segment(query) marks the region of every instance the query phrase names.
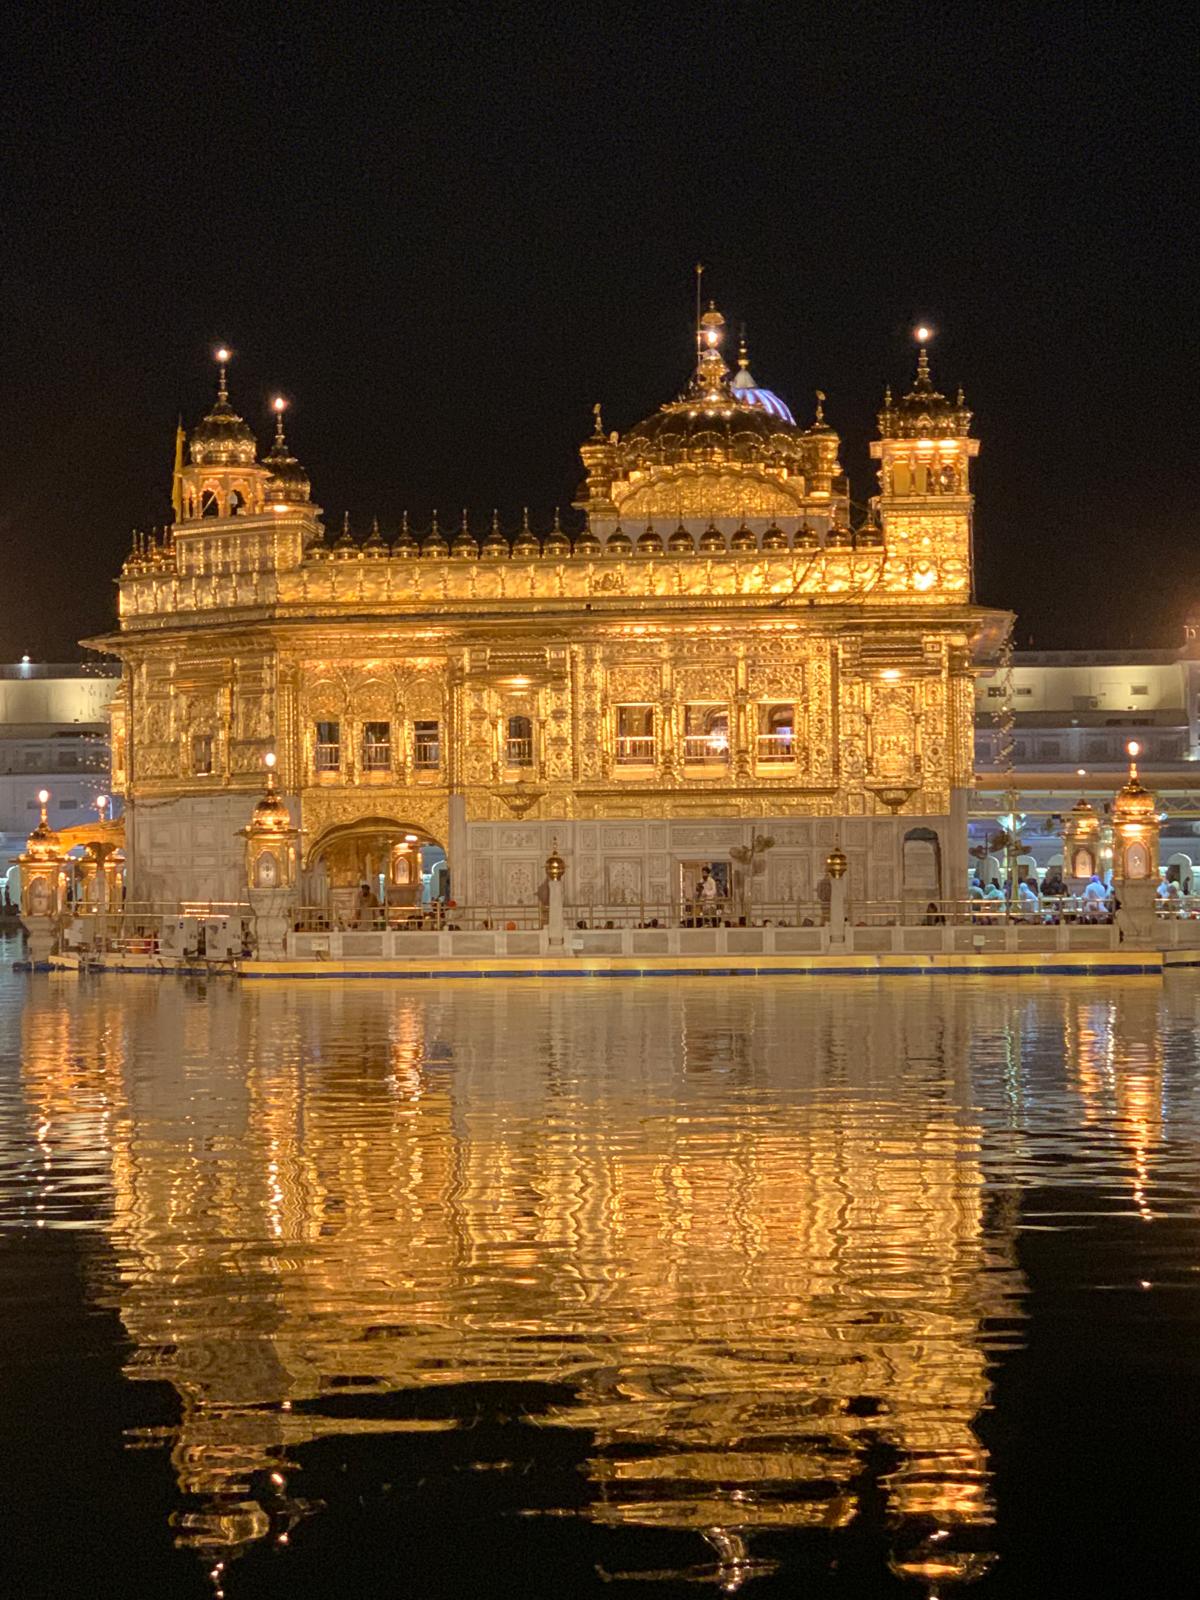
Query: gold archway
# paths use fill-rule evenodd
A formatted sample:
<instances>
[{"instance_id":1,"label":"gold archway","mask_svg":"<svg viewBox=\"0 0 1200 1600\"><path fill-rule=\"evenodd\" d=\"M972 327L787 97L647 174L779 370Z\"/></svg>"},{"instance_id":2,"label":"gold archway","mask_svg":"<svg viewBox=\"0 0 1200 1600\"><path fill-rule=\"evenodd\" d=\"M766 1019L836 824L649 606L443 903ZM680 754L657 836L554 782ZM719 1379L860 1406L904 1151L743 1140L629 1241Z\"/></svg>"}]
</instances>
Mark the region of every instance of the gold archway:
<instances>
[{"instance_id":1,"label":"gold archway","mask_svg":"<svg viewBox=\"0 0 1200 1600\"><path fill-rule=\"evenodd\" d=\"M435 837L422 825L403 822L393 816L369 815L348 822L333 824L323 829L308 847L304 857L304 870L311 870L333 850L346 846L364 845L368 842L385 840L391 843L412 834L422 846L429 845L445 850L443 842Z\"/></svg>"}]
</instances>

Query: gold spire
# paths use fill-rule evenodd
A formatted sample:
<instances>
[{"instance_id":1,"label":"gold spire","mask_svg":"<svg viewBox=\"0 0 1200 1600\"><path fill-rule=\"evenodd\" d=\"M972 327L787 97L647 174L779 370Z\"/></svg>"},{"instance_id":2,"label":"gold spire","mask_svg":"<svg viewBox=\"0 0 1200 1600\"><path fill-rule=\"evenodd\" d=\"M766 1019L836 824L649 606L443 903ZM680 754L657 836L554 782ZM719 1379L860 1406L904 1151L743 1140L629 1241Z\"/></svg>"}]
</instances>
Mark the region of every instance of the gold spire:
<instances>
[{"instance_id":1,"label":"gold spire","mask_svg":"<svg viewBox=\"0 0 1200 1600\"><path fill-rule=\"evenodd\" d=\"M288 402L281 396L276 396L272 402L272 406L275 416L275 445L279 453L283 454L286 450L286 442L284 433L283 416Z\"/></svg>"}]
</instances>

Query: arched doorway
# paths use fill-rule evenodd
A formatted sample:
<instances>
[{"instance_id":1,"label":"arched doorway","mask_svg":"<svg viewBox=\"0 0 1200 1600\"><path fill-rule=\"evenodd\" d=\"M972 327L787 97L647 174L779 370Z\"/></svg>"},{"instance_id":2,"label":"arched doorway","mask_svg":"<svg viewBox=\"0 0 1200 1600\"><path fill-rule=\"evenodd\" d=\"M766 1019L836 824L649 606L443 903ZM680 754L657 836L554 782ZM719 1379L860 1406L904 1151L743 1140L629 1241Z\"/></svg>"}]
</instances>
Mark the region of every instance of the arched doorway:
<instances>
[{"instance_id":1,"label":"arched doorway","mask_svg":"<svg viewBox=\"0 0 1200 1600\"><path fill-rule=\"evenodd\" d=\"M445 848L424 830L386 817L370 816L327 828L315 839L304 860L301 895L307 910L332 928L403 926L424 916L432 906L448 902L450 890Z\"/></svg>"}]
</instances>

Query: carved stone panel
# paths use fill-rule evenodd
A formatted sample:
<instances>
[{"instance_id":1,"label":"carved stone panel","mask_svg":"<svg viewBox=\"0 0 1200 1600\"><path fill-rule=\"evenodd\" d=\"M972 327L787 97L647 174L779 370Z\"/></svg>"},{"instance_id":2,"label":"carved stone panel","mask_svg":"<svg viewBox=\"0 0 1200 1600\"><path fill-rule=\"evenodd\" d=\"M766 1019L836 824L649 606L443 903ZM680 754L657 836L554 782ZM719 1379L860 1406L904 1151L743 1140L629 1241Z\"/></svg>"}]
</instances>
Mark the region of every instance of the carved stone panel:
<instances>
[{"instance_id":1,"label":"carved stone panel","mask_svg":"<svg viewBox=\"0 0 1200 1600\"><path fill-rule=\"evenodd\" d=\"M608 859L605 863L605 902L613 905L636 904L642 900L643 870L641 860Z\"/></svg>"}]
</instances>

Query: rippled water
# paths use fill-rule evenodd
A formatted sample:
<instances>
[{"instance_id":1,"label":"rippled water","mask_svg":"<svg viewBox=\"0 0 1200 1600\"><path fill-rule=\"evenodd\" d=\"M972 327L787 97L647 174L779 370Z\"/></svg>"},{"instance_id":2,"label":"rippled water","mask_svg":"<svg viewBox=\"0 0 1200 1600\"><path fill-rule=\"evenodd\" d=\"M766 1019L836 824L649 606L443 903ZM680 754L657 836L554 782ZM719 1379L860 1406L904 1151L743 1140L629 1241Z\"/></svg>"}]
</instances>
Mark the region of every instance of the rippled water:
<instances>
[{"instance_id":1,"label":"rippled water","mask_svg":"<svg viewBox=\"0 0 1200 1600\"><path fill-rule=\"evenodd\" d=\"M1195 980L697 981L269 985L13 974L0 977L0 1431L9 1593L175 1596L597 1594L622 1581L666 1597L704 1585L765 1596L953 1593L1029 1597L1066 1591L1191 1593L1191 1522L1175 1501L1193 1479L1200 1396L1200 1163Z\"/></svg>"}]
</instances>

